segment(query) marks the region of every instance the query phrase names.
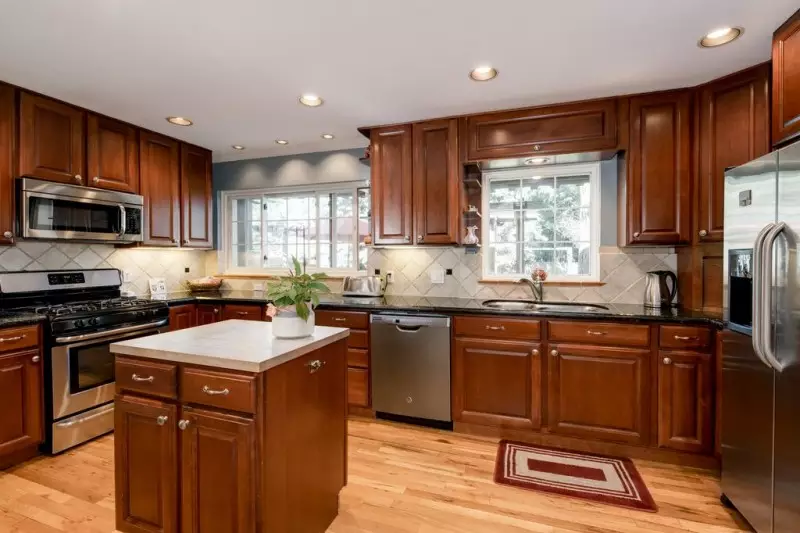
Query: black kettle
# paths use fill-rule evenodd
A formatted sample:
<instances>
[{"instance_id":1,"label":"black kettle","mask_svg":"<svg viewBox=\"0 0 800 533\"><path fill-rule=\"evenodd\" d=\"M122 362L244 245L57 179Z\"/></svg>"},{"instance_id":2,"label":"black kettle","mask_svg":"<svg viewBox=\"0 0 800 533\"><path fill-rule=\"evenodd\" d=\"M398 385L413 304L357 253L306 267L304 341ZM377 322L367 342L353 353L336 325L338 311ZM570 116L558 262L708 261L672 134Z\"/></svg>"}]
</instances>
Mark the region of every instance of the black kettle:
<instances>
[{"instance_id":1,"label":"black kettle","mask_svg":"<svg viewBox=\"0 0 800 533\"><path fill-rule=\"evenodd\" d=\"M652 308L670 307L677 304L677 277L673 272L661 270L648 272L645 276L644 306ZM671 288L668 281L671 281Z\"/></svg>"}]
</instances>

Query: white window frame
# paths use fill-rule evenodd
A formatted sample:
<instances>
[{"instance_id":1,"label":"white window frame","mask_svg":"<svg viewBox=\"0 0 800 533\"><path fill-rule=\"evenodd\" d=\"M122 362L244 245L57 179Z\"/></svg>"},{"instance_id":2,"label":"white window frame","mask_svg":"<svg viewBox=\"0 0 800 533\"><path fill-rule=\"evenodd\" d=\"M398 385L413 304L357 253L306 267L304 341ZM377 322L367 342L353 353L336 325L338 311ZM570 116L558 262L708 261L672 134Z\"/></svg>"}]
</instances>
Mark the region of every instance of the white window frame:
<instances>
[{"instance_id":1,"label":"white window frame","mask_svg":"<svg viewBox=\"0 0 800 533\"><path fill-rule=\"evenodd\" d=\"M484 252L482 256L482 281L516 281L531 274L523 273L503 275L489 273L489 223L490 215L489 211L490 191L489 182L493 179L516 179L530 177L534 175L546 178L573 175L589 175L591 195L590 212L591 233L590 238L591 272L587 275L549 275L546 281L561 282L600 282L599 249L600 251L601 218L600 162L591 163L571 164L494 170L484 172L482 178L482 206L481 210L483 217L481 241Z\"/></svg>"},{"instance_id":2,"label":"white window frame","mask_svg":"<svg viewBox=\"0 0 800 533\"><path fill-rule=\"evenodd\" d=\"M232 241L231 228L232 220L231 203L235 200L273 195L284 195L310 193L322 194L341 193L352 193L354 197L353 236L356 263L354 269L323 268L312 266L307 266L307 273L313 273L322 272L332 276L342 276L360 274L366 272L357 270L358 258L358 224L359 220L357 208L358 196L358 189L369 188L371 184L367 181L324 183L318 185L296 186L242 190L220 191L218 196L219 200L219 216L217 225L220 237L219 269L223 274L250 275L287 275L287 268L279 268L235 267L231 265L231 251ZM261 216L262 238L266 227L265 215L262 208Z\"/></svg>"}]
</instances>

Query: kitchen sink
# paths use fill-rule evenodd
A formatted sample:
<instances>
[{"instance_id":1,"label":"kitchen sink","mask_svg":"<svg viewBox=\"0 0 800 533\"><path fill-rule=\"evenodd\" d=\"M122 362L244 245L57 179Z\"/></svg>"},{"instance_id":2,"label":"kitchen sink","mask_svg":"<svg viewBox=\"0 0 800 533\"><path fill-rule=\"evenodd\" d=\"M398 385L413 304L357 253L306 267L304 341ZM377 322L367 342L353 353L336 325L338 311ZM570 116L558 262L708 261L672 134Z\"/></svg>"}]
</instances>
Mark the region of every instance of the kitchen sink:
<instances>
[{"instance_id":1,"label":"kitchen sink","mask_svg":"<svg viewBox=\"0 0 800 533\"><path fill-rule=\"evenodd\" d=\"M578 313L603 311L609 308L603 305L568 302L538 302L531 300L517 300L511 299L507 300L499 299L487 300L482 303L483 307L506 310L515 310L563 312L573 312Z\"/></svg>"}]
</instances>

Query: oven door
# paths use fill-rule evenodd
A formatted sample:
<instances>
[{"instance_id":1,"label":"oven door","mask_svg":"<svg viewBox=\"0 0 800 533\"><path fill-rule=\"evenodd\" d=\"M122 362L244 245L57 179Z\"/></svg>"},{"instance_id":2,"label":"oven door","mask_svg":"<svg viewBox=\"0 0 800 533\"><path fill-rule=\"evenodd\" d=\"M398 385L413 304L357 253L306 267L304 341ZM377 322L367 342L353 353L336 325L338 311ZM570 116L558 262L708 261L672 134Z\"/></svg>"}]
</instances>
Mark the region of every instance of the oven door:
<instances>
[{"instance_id":1,"label":"oven door","mask_svg":"<svg viewBox=\"0 0 800 533\"><path fill-rule=\"evenodd\" d=\"M119 328L129 332L84 335L82 340L54 346L51 350L51 376L53 420L55 421L112 401L115 393L114 356L110 351L110 344L118 341L142 337L166 331L168 324L164 321L146 329L132 326L139 329L131 332L129 328Z\"/></svg>"}]
</instances>

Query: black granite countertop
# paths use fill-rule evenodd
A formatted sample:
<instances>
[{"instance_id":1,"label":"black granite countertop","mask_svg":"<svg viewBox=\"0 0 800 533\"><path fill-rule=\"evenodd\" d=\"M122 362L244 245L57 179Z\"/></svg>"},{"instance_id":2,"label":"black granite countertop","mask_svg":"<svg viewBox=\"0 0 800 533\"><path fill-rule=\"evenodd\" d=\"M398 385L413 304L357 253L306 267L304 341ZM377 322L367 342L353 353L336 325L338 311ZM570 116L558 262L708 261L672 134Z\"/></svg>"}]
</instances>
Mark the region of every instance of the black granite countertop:
<instances>
[{"instance_id":1,"label":"black granite countertop","mask_svg":"<svg viewBox=\"0 0 800 533\"><path fill-rule=\"evenodd\" d=\"M18 326L31 325L46 321L47 318L43 315L30 312L0 311L0 328Z\"/></svg>"},{"instance_id":2,"label":"black granite countertop","mask_svg":"<svg viewBox=\"0 0 800 533\"><path fill-rule=\"evenodd\" d=\"M565 311L506 310L482 307L482 299L431 297L397 296L386 296L382 298L357 298L331 294L321 298L320 309L352 309L379 312L469 314L587 319L621 320L633 322L669 322L681 324L706 324L721 328L724 324L720 317L697 311L679 308L659 309L652 309L633 304L601 304L608 309ZM171 305L196 302L267 303L266 293L259 291L190 292L170 293L163 297L152 298L166 301Z\"/></svg>"}]
</instances>

